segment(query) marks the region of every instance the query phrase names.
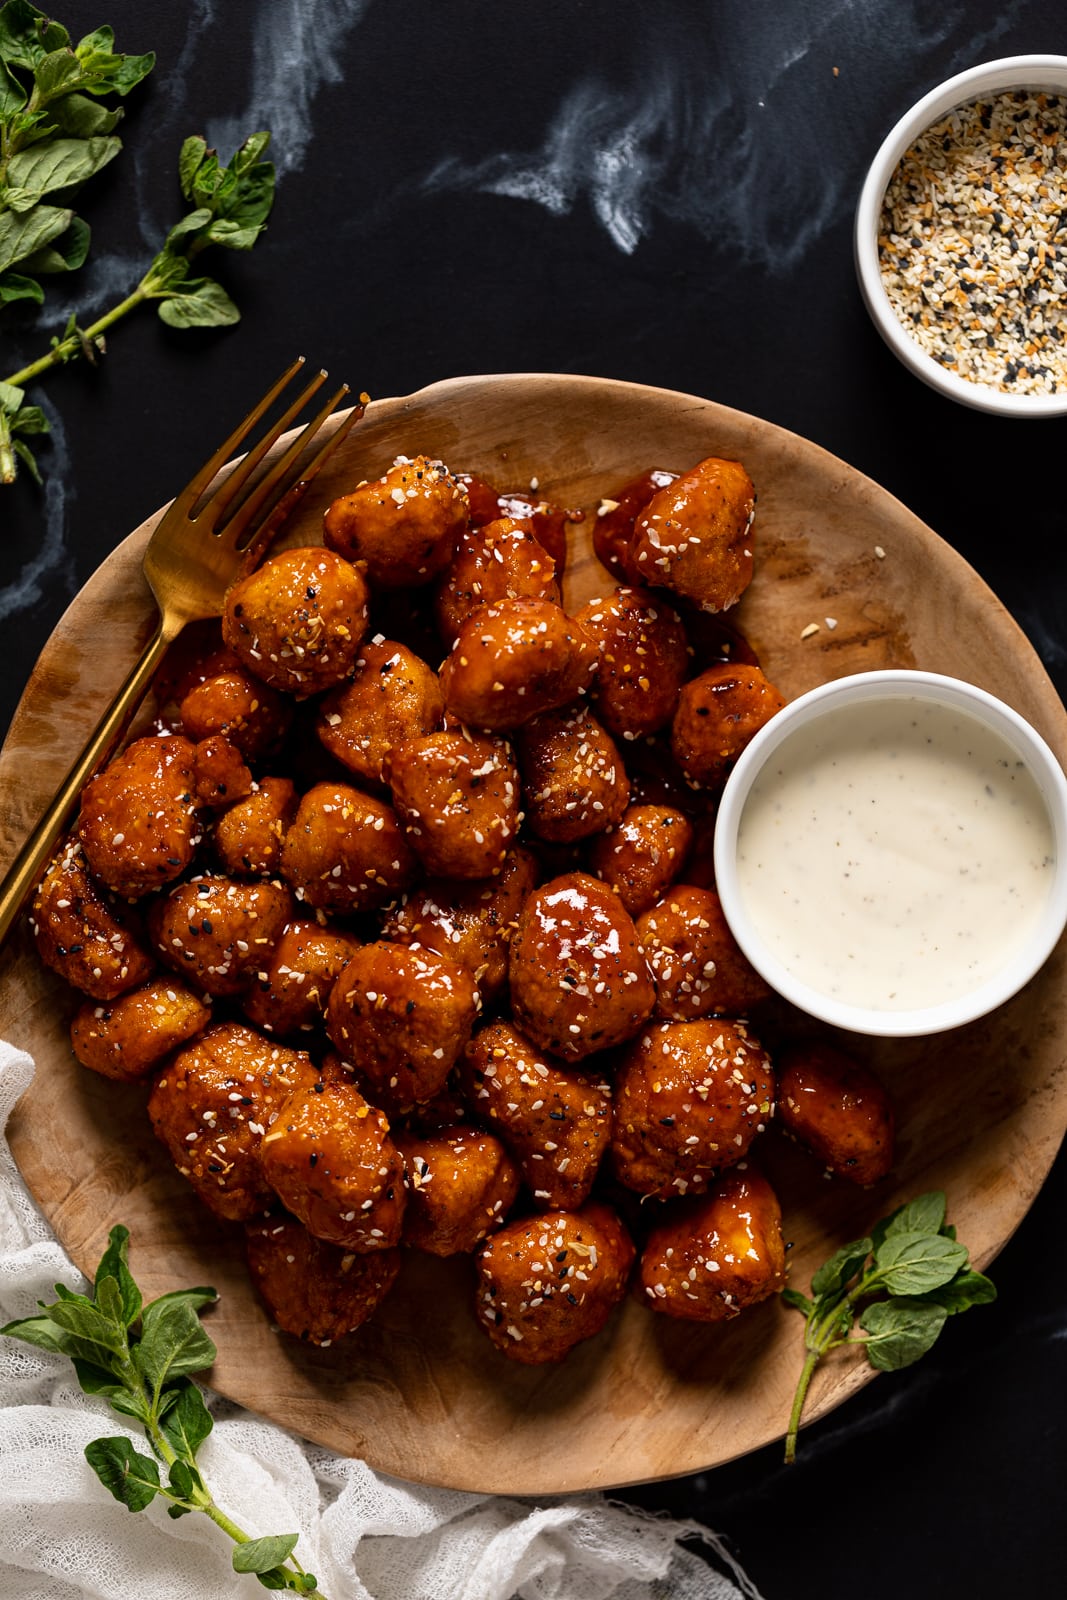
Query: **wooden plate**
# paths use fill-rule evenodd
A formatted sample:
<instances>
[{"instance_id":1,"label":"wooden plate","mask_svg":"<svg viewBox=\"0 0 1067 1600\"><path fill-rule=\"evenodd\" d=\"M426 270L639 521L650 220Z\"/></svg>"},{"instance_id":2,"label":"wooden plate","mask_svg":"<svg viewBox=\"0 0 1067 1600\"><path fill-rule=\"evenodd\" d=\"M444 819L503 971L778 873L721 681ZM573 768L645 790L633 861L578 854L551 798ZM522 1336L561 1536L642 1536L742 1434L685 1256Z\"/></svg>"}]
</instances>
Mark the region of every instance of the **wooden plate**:
<instances>
[{"instance_id":1,"label":"wooden plate","mask_svg":"<svg viewBox=\"0 0 1067 1600\"><path fill-rule=\"evenodd\" d=\"M76 1066L67 1046L68 993L37 965L23 932L0 955L0 1030L37 1057L37 1075L9 1127L15 1158L60 1240L82 1269L94 1266L112 1223L132 1228L134 1269L149 1295L190 1283L215 1282L223 1295L209 1322L220 1353L209 1381L221 1393L306 1436L402 1478L472 1490L538 1494L631 1483L705 1469L781 1435L800 1361L800 1319L775 1300L718 1329L672 1323L628 1302L604 1331L555 1369L516 1368L493 1350L469 1314L469 1263L412 1256L377 1321L332 1349L311 1350L273 1331L246 1278L239 1239L199 1208L149 1133L141 1088L115 1086ZM587 508L648 466L683 469L710 453L743 459L758 487L757 577L736 614L772 678L788 696L850 671L906 665L962 676L1006 698L1067 760L1067 717L1032 648L993 595L960 557L878 486L811 444L764 422L688 395L576 376L511 375L457 379L372 407L301 511L292 542L316 541L324 505L361 477L379 475L397 453L428 452L512 489L538 478L542 494ZM899 1160L893 1177L870 1194L825 1182L811 1161L770 1133L759 1152L784 1204L794 1281L806 1288L812 1269L840 1242L860 1235L891 1205L934 1186L948 1191L950 1213L978 1265L986 1266L1023 1218L1051 1164L1067 1120L1064 945L1027 989L995 1014L962 1031L928 1040L851 1041L889 1083L900 1114ZM42 654L0 758L0 850L8 861L152 625L139 559L155 518L115 550L73 603ZM817 1376L809 1416L825 1411L864 1384L871 1370L850 1352ZM572 603L608 586L588 551L590 521L579 527L568 597Z\"/></svg>"}]
</instances>

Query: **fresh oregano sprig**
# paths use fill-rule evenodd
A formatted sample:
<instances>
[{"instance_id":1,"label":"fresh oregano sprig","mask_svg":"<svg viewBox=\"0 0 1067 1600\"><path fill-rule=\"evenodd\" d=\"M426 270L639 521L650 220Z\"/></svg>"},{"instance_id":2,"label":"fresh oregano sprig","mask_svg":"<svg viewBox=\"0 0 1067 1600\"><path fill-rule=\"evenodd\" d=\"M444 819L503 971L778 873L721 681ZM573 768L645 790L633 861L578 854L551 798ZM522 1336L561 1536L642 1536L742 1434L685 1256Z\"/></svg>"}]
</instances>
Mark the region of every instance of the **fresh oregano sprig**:
<instances>
[{"instance_id":1,"label":"fresh oregano sprig","mask_svg":"<svg viewBox=\"0 0 1067 1600\"><path fill-rule=\"evenodd\" d=\"M7 0L0 8L0 306L19 299L40 304L45 296L39 277L75 269L84 262L89 245L89 229L69 204L81 185L116 157L122 145L114 133L123 110L104 101L127 95L153 68L155 56L116 54L111 28L99 27L72 46L68 30L24 0Z\"/></svg>"},{"instance_id":2,"label":"fresh oregano sprig","mask_svg":"<svg viewBox=\"0 0 1067 1600\"><path fill-rule=\"evenodd\" d=\"M863 1344L872 1367L884 1371L900 1370L921 1358L937 1340L948 1316L996 1299L995 1285L970 1267L967 1249L957 1241L955 1228L945 1223L946 1197L934 1190L902 1206L876 1224L869 1236L841 1247L812 1277L810 1298L790 1287L783 1290L783 1302L805 1315L805 1359L794 1397L785 1444L785 1462L794 1462L800 1420L813 1373L825 1354L842 1344ZM853 1333L857 1315L863 1335Z\"/></svg>"},{"instance_id":3,"label":"fresh oregano sprig","mask_svg":"<svg viewBox=\"0 0 1067 1600\"><path fill-rule=\"evenodd\" d=\"M25 386L51 368L84 357L94 362L105 351L105 335L112 325L144 302L157 301L159 317L175 328L231 325L241 318L237 306L217 281L200 273L193 263L203 250L213 245L236 250L250 250L264 229L273 204L276 169L263 158L272 136L266 130L249 136L225 166L199 135L185 139L179 157L180 192L192 208L169 232L162 248L131 293L85 329L71 316L61 338L53 338L50 352L0 382L0 484L14 481L17 457L38 478L38 468L25 438L49 431L41 409L26 403Z\"/></svg>"},{"instance_id":4,"label":"fresh oregano sprig","mask_svg":"<svg viewBox=\"0 0 1067 1600\"><path fill-rule=\"evenodd\" d=\"M254 1575L263 1587L324 1600L313 1575L305 1571L294 1555L297 1533L251 1538L217 1505L197 1465L197 1451L212 1429L213 1420L191 1375L211 1365L217 1350L200 1321L198 1311L219 1298L212 1287L198 1287L166 1294L146 1305L128 1267L129 1231L121 1225L113 1228L88 1297L56 1284L57 1301L49 1305L39 1302L42 1314L0 1327L2 1334L71 1358L82 1390L105 1397L113 1410L141 1424L153 1455L138 1451L127 1435L100 1437L85 1448L86 1459L108 1490L132 1512L139 1512L161 1495L172 1518L202 1511L234 1541L233 1570Z\"/></svg>"}]
</instances>

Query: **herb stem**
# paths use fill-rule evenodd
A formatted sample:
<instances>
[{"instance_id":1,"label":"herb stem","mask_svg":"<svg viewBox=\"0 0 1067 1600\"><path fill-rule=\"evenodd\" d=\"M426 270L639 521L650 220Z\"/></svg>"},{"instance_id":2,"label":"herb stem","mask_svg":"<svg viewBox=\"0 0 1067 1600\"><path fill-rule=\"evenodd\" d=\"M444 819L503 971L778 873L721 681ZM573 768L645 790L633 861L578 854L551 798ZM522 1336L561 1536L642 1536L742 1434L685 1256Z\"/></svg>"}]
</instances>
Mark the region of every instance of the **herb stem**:
<instances>
[{"instance_id":1,"label":"herb stem","mask_svg":"<svg viewBox=\"0 0 1067 1600\"><path fill-rule=\"evenodd\" d=\"M785 1440L785 1464L791 1464L795 1462L799 1425L811 1380L821 1356L820 1349L811 1348L806 1357L795 1393Z\"/></svg>"},{"instance_id":2,"label":"herb stem","mask_svg":"<svg viewBox=\"0 0 1067 1600\"><path fill-rule=\"evenodd\" d=\"M129 295L87 328L80 330L55 343L49 352L3 381L14 387L21 387L55 366L63 364L83 352L86 344L91 344L116 322L143 302L147 297L144 279Z\"/></svg>"}]
</instances>

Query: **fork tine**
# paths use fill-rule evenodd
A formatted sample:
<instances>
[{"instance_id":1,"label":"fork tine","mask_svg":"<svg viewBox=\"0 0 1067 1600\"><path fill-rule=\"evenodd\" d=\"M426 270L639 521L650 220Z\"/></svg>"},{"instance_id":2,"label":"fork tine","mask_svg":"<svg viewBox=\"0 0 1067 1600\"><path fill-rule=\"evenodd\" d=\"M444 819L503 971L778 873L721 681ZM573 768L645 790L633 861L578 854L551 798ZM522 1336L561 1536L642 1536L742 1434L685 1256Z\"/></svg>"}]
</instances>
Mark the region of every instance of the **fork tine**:
<instances>
[{"instance_id":1,"label":"fork tine","mask_svg":"<svg viewBox=\"0 0 1067 1600\"><path fill-rule=\"evenodd\" d=\"M225 480L200 510L194 513L194 521L206 513L216 528L222 525L228 508L235 502L261 462L276 442L289 428L322 386L329 374L320 369L286 410L257 442L236 464Z\"/></svg>"},{"instance_id":2,"label":"fork tine","mask_svg":"<svg viewBox=\"0 0 1067 1600\"><path fill-rule=\"evenodd\" d=\"M305 357L298 356L229 436L196 473L176 498L174 504L186 510L197 501L220 469L231 459L250 432L258 423L284 389L305 364Z\"/></svg>"},{"instance_id":3,"label":"fork tine","mask_svg":"<svg viewBox=\"0 0 1067 1600\"><path fill-rule=\"evenodd\" d=\"M343 384L310 421L249 493L231 517L228 532L230 537L237 543L274 496L298 478L306 478L310 475L298 467L301 455L340 402L349 392L349 385ZM325 454L320 450L319 455L325 460ZM320 459L314 470L318 470Z\"/></svg>"}]
</instances>

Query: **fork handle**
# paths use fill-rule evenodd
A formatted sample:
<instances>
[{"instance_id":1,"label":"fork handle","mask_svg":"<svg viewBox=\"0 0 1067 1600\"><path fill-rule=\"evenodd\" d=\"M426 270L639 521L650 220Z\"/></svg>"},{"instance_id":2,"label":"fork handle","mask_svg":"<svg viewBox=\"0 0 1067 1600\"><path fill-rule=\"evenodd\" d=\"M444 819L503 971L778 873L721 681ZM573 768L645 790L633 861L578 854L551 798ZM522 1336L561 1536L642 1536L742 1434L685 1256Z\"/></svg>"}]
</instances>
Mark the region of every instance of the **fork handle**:
<instances>
[{"instance_id":1,"label":"fork handle","mask_svg":"<svg viewBox=\"0 0 1067 1600\"><path fill-rule=\"evenodd\" d=\"M5 939L23 906L42 875L69 820L85 784L114 748L144 696L149 683L172 637L161 625L144 650L39 821L25 842L0 886L0 943Z\"/></svg>"}]
</instances>

